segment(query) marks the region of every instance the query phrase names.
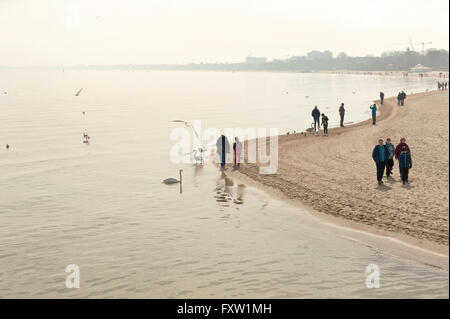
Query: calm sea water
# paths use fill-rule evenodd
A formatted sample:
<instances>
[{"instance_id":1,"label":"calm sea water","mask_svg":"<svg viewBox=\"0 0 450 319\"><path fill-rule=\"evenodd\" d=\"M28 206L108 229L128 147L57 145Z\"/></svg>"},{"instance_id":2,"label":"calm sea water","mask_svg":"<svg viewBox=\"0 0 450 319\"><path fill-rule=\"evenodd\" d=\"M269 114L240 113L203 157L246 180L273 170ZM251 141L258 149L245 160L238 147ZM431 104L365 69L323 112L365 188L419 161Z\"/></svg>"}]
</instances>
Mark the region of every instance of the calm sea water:
<instances>
[{"instance_id":1,"label":"calm sea water","mask_svg":"<svg viewBox=\"0 0 450 319\"><path fill-rule=\"evenodd\" d=\"M448 297L448 269L441 269L397 253L393 243L322 224L302 209L285 204L260 191L228 178L213 165L174 164L169 159L169 152L174 142L169 139L171 131L182 125L168 122L174 119L201 120L203 127L231 128L276 127L281 132L306 129L311 123L310 113L315 104L328 115L333 126L338 123L338 105L346 103L348 123L363 120L370 117L369 105L382 89L389 97L404 88L407 93L435 89L435 79L373 76L279 73L174 72L118 71L0 71L0 297L110 297L165 298L214 297ZM81 288L65 289L65 269L68 264L80 265ZM365 268L370 263L380 267L381 289L367 289L365 285ZM182 195L177 187L160 183L166 177L177 177L180 167L184 170ZM82 132L89 132L91 145L82 144ZM75 97L78 88L84 88L79 97ZM5 143L12 145L8 152L4 147ZM429 255L430 260L441 258Z\"/></svg>"}]
</instances>

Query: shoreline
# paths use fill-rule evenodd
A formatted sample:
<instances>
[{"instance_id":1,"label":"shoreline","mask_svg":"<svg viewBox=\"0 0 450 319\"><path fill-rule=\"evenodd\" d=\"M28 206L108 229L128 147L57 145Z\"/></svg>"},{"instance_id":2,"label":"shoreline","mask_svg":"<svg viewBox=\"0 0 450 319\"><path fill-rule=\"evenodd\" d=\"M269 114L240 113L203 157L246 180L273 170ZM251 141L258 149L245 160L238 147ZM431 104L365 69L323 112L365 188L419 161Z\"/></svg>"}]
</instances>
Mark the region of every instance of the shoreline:
<instances>
[{"instance_id":1,"label":"shoreline","mask_svg":"<svg viewBox=\"0 0 450 319\"><path fill-rule=\"evenodd\" d=\"M412 104L415 113L419 104L419 113L424 99L444 97L447 101L446 116L448 120L448 91L430 91L409 95L405 107L397 107L395 98L388 98L380 109L380 113L377 117L377 126L373 127L370 119L344 127L330 128L328 138L311 134L299 133L279 136L279 171L273 175L259 175L257 164L243 164L240 170L231 174L249 184L293 205L302 207L323 222L398 240L409 245L445 256L449 255L448 244L448 173L443 175L446 180L438 182L447 186L446 194L437 194L447 198L447 204L433 202L434 218L446 224L437 224L433 219L433 213L415 208L413 203L395 209L396 197L411 198L412 203L419 200L416 195L420 196L420 190L415 191L415 165L411 172L411 186L398 189L398 175L397 160L393 168L394 181L389 181L382 187L371 187L375 178L375 169L369 154L375 143L376 136L383 136L379 131L388 131L384 135L392 137L394 146L400 137L392 134L389 123L408 117L408 105ZM352 143L367 145L373 144L370 149L365 149L366 163L360 167L370 178L362 184L355 187L348 186L345 182L352 183L353 176L342 178L335 172L336 166L357 163L345 153L355 151ZM377 214L376 203L368 197L367 199L361 198L371 209L359 204L353 205L346 202L353 200L353 194L358 200L359 186L366 188L369 192L382 193L380 204L384 211ZM310 170L311 167L321 169L330 168L332 172L332 184L321 174ZM300 148L315 155L325 157L325 162L317 163L300 152ZM345 152L328 156L329 148L336 148L335 144L340 144L340 140L352 139L337 148ZM419 174L425 181L418 180L426 189L428 182L436 183L431 176ZM420 155L414 144L414 138L408 138L414 159ZM383 204L383 194L394 198L393 208ZM337 198L332 192L338 192L342 189L343 194L349 198ZM433 192L426 195L433 201ZM448 153L448 133L447 135L447 155ZM407 194L408 190L417 194ZM448 167L448 155L445 159ZM388 218L380 218L380 214ZM330 166L326 161L332 161ZM352 169L346 171L352 174ZM357 138L359 142L352 142ZM303 158L307 165L303 165Z\"/></svg>"},{"instance_id":2,"label":"shoreline","mask_svg":"<svg viewBox=\"0 0 450 319\"><path fill-rule=\"evenodd\" d=\"M262 192L268 197L281 202L293 209L299 209L300 214L307 213L308 217L314 220L323 227L336 229L337 233L343 236L351 238L351 240L361 242L365 245L374 249L379 250L389 255L404 259L413 261L425 265L438 268L444 271L449 271L448 247L438 246L434 247L429 245L424 245L419 243L410 237L396 236L390 233L368 227L363 224L355 222L331 215L322 213L305 205L301 202L294 200L288 198L280 192L269 187L264 186L236 170L231 170L224 173L235 182Z\"/></svg>"},{"instance_id":3,"label":"shoreline","mask_svg":"<svg viewBox=\"0 0 450 319\"><path fill-rule=\"evenodd\" d=\"M115 67L107 68L98 68L68 67L64 68L56 67L14 67L4 68L0 67L0 71L54 71L59 72L63 70L66 71L141 71L150 72L154 71L163 72L210 72L233 73L280 73L291 74L295 73L302 74L319 74L342 75L353 75L376 76L380 76L403 77L403 73L407 73L409 77L419 77L422 73L424 78L430 78L435 79L438 81L448 82L450 75L449 70L433 71L424 72L398 71L388 71L340 70L277 70L263 69L259 70L255 69L242 69L237 70L233 69L177 69L130 68ZM443 76L439 76L440 72Z\"/></svg>"},{"instance_id":4,"label":"shoreline","mask_svg":"<svg viewBox=\"0 0 450 319\"><path fill-rule=\"evenodd\" d=\"M416 77L420 77L421 73L426 78L432 78L439 79L445 82L449 80L449 70L441 71L440 70L434 71L422 72L400 71L388 71L384 70L378 71L372 71L350 70L327 70L323 71L318 71L314 73L332 74L349 75L365 75L386 76L390 76L403 77L405 72L408 76ZM439 74L443 74L443 77L440 77Z\"/></svg>"}]
</instances>

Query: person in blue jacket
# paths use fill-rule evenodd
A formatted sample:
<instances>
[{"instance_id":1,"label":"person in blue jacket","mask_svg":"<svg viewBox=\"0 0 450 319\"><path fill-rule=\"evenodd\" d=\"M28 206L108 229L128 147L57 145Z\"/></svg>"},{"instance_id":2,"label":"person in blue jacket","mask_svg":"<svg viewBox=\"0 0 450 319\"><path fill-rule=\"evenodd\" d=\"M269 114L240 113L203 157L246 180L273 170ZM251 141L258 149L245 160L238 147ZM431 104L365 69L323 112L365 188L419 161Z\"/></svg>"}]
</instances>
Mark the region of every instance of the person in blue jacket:
<instances>
[{"instance_id":1,"label":"person in blue jacket","mask_svg":"<svg viewBox=\"0 0 450 319\"><path fill-rule=\"evenodd\" d=\"M395 147L391 142L391 138L389 136L386 140L386 144L385 144L388 151L388 155L386 163L386 175L388 178L392 174L392 170L394 165Z\"/></svg>"},{"instance_id":2,"label":"person in blue jacket","mask_svg":"<svg viewBox=\"0 0 450 319\"><path fill-rule=\"evenodd\" d=\"M370 108L372 111L372 115L373 125L376 125L376 120L377 110L377 106L378 105L374 104L370 106Z\"/></svg>"},{"instance_id":3,"label":"person in blue jacket","mask_svg":"<svg viewBox=\"0 0 450 319\"><path fill-rule=\"evenodd\" d=\"M383 185L382 177L383 179L384 172L386 165L387 160L389 156L389 152L384 143L383 139L379 139L378 144L374 148L372 153L372 157L376 164L377 172L377 180L379 185Z\"/></svg>"},{"instance_id":4,"label":"person in blue jacket","mask_svg":"<svg viewBox=\"0 0 450 319\"><path fill-rule=\"evenodd\" d=\"M399 158L399 165L403 184L405 184L409 183L408 178L409 173L409 169L412 168L412 161L411 156L406 147L407 146L403 146Z\"/></svg>"}]
</instances>

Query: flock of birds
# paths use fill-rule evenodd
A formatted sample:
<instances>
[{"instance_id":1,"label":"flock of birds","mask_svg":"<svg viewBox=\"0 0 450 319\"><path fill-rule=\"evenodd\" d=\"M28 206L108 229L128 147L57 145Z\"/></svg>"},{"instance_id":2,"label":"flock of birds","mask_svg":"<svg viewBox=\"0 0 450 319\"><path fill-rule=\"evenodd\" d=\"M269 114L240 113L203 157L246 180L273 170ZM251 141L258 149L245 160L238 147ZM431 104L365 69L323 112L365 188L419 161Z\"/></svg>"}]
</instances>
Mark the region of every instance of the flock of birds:
<instances>
[{"instance_id":1,"label":"flock of birds","mask_svg":"<svg viewBox=\"0 0 450 319\"><path fill-rule=\"evenodd\" d=\"M90 136L86 133L83 133L83 143L88 144L89 144L90 140ZM80 88L74 95L78 97L83 90L83 88ZM8 143L5 147L7 151L9 151L11 147ZM3 90L3 94L8 94L6 90ZM86 112L84 111L82 113L84 116Z\"/></svg>"},{"instance_id":2,"label":"flock of birds","mask_svg":"<svg viewBox=\"0 0 450 319\"><path fill-rule=\"evenodd\" d=\"M85 144L89 144L90 142L90 137L87 132L83 133L83 143ZM78 97L83 90L83 88L81 88L76 92L77 93L74 95ZM82 113L83 117L86 113L84 110Z\"/></svg>"}]
</instances>

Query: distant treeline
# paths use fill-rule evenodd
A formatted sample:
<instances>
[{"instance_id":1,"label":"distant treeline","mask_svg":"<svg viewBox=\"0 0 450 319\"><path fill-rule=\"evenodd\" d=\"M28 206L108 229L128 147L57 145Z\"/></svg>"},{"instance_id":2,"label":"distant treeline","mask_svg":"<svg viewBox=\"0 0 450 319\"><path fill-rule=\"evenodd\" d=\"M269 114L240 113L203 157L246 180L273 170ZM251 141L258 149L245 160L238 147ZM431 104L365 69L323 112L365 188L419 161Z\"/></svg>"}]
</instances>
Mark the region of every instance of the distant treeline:
<instances>
[{"instance_id":1,"label":"distant treeline","mask_svg":"<svg viewBox=\"0 0 450 319\"><path fill-rule=\"evenodd\" d=\"M398 51L386 52L379 56L352 57L344 53L339 53L335 58L331 51L314 51L310 52L305 56L294 56L287 59L275 59L271 61L255 63L197 63L177 65L173 64L164 64L154 65L150 64L140 65L80 65L71 68L82 69L122 69L131 70L136 69L159 70L201 70L224 71L289 71L308 72L338 70L359 71L407 71L418 64L421 64L435 71L449 71L449 52L445 50L430 49L424 54L409 50L405 51Z\"/></svg>"},{"instance_id":2,"label":"distant treeline","mask_svg":"<svg viewBox=\"0 0 450 319\"><path fill-rule=\"evenodd\" d=\"M339 53L335 58L330 51L314 51L310 52L305 56L294 56L284 60L278 59L266 62L256 63L198 63L179 65L142 65L98 66L86 66L86 68L106 69L110 68L119 69L139 69L162 70L201 70L224 71L290 71L309 72L333 70L376 71L407 71L418 64L421 64L435 71L449 71L449 52L446 50L438 50L430 49L425 54L421 54L415 51L400 51L386 52L379 56L352 57L344 53Z\"/></svg>"}]
</instances>

